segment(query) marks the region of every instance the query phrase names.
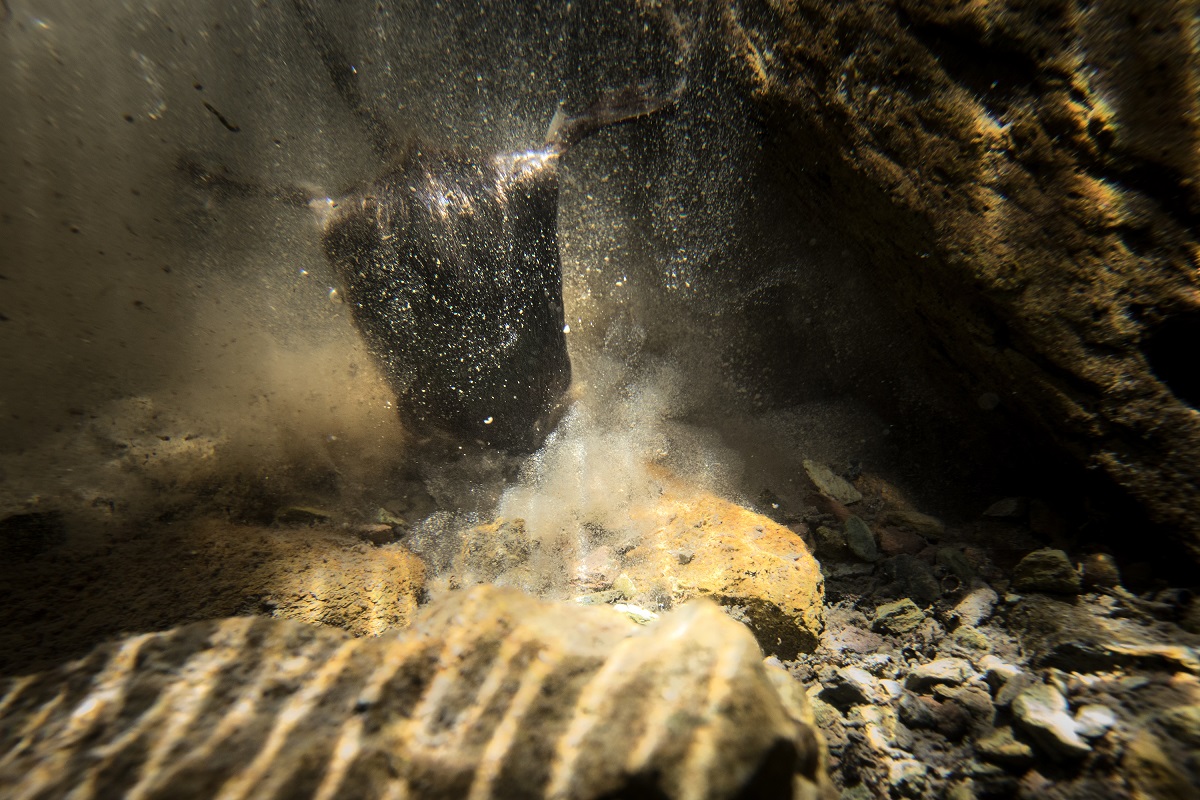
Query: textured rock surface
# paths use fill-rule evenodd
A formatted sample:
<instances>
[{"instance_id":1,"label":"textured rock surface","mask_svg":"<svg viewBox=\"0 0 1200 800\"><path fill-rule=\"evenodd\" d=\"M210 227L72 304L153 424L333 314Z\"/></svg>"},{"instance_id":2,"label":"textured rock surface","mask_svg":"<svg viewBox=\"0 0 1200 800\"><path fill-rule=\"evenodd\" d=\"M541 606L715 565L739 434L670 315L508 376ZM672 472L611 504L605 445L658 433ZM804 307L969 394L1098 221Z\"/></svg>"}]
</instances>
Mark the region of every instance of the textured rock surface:
<instances>
[{"instance_id":1,"label":"textured rock surface","mask_svg":"<svg viewBox=\"0 0 1200 800\"><path fill-rule=\"evenodd\" d=\"M708 597L739 610L765 651L786 660L814 649L823 628L823 579L818 565L799 535L763 516L709 494L687 495L668 490L645 522L652 532L626 554L627 572L637 586L666 592L674 603L698 596ZM689 554L691 558L681 559L679 553Z\"/></svg>"},{"instance_id":2,"label":"textured rock surface","mask_svg":"<svg viewBox=\"0 0 1200 800\"><path fill-rule=\"evenodd\" d=\"M1064 551L1047 548L1028 553L1013 569L1013 588L1019 591L1029 591L1065 594L1078 594L1081 588L1081 578Z\"/></svg>"},{"instance_id":3,"label":"textured rock surface","mask_svg":"<svg viewBox=\"0 0 1200 800\"><path fill-rule=\"evenodd\" d=\"M643 629L609 609L544 603L514 591L480 587L431 607L412 630L399 636L353 639L342 632L278 620L237 618L126 638L62 668L9 681L0 700L0 791L7 796L61 797L78 786L103 797L561 797L766 797L818 797L822 755L801 691L782 700L776 688L787 676L771 675L752 636L713 605L700 600Z\"/></svg>"},{"instance_id":4,"label":"textured rock surface","mask_svg":"<svg viewBox=\"0 0 1200 800\"><path fill-rule=\"evenodd\" d=\"M0 674L13 674L42 668L85 653L96 644L121 633L163 629L198 620L245 614L259 614L341 627L357 635L374 635L408 626L425 585L425 564L399 543L375 548L351 533L330 528L284 528L241 525L209 520L166 525L129 535L97 537L97 541L54 550L29 560L0 560Z\"/></svg>"},{"instance_id":5,"label":"textured rock surface","mask_svg":"<svg viewBox=\"0 0 1200 800\"><path fill-rule=\"evenodd\" d=\"M1173 0L1147 8L1132 2L947 3L936 0L833 2L827 0L730 0L726 28L752 85L792 137L780 157L796 179L796 192L812 194L812 213L862 244L896 304L911 304L969 391L1032 424L1086 466L1101 471L1139 500L1157 521L1179 529L1195 554L1200 552L1200 386L1193 359L1200 342L1200 185L1198 171L1197 47L1192 2Z\"/></svg>"}]
</instances>

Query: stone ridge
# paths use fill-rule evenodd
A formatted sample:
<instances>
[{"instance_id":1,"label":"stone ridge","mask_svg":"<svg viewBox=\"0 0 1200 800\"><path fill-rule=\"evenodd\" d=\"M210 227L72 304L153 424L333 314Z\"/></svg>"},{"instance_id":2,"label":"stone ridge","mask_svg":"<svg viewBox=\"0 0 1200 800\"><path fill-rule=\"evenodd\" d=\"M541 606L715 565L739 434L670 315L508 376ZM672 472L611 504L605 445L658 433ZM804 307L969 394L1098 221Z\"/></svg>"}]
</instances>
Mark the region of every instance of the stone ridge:
<instances>
[{"instance_id":1,"label":"stone ridge","mask_svg":"<svg viewBox=\"0 0 1200 800\"><path fill-rule=\"evenodd\" d=\"M920 318L964 398L1018 417L1084 466L1122 486L1159 523L1174 529L1200 559L1200 380L1194 365L1200 342L1200 168L1200 100L1196 96L1197 49L1191 0L1165 0L1149 6L1106 2L963 3L940 0L729 0L726 30L748 86L788 129L776 169L792 175L794 193L808 197L814 217L872 255L871 280Z\"/></svg>"},{"instance_id":2,"label":"stone ridge","mask_svg":"<svg viewBox=\"0 0 1200 800\"><path fill-rule=\"evenodd\" d=\"M341 631L283 620L233 618L131 637L102 646L80 661L0 685L0 794L13 797L116 796L131 798L480 798L503 797L588 798L634 796L701 798L829 796L822 744L809 711L777 693L782 675L772 675L750 633L706 600L688 604L646 627L636 626L610 608L545 603L510 589L478 587L431 606L410 632L381 638L352 638Z\"/></svg>"}]
</instances>

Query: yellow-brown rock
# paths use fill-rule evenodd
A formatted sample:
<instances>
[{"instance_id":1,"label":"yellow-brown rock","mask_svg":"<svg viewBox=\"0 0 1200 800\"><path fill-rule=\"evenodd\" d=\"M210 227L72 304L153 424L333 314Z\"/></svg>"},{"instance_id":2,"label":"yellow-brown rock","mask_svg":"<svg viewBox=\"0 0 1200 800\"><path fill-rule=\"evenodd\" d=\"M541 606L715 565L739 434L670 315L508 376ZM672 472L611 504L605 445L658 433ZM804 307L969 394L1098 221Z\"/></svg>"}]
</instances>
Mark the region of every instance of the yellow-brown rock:
<instances>
[{"instance_id":1,"label":"yellow-brown rock","mask_svg":"<svg viewBox=\"0 0 1200 800\"><path fill-rule=\"evenodd\" d=\"M638 512L643 518L634 520L650 532L626 555L625 571L639 591L680 603L694 597L708 597L730 608L749 625L765 652L789 660L816 647L823 624L824 583L818 564L799 535L770 519L708 493L687 493L677 485L668 482L658 505Z\"/></svg>"},{"instance_id":2,"label":"yellow-brown rock","mask_svg":"<svg viewBox=\"0 0 1200 800\"><path fill-rule=\"evenodd\" d=\"M398 542L375 548L350 532L332 528L287 528L241 525L212 519L164 525L90 546L64 546L28 560L0 560L0 583L12 591L3 608L0 630L0 675L32 671L85 653L98 643L123 632L160 630L203 619L248 614L275 616L340 627L356 635L377 635L409 625L425 586L425 565Z\"/></svg>"},{"instance_id":3,"label":"yellow-brown rock","mask_svg":"<svg viewBox=\"0 0 1200 800\"><path fill-rule=\"evenodd\" d=\"M646 795L667 798L829 798L832 790L822 770L823 746L801 692L786 691L787 677L765 664L751 634L710 603L698 600L643 628L609 608L545 603L508 588L478 587L431 606L411 630L395 636L356 639L336 630L284 620L237 618L196 624L158 634L143 634L102 646L77 663L0 684L0 792L7 796L65 797L73 792L112 797L240 799L266 797L367 798L555 798L563 800Z\"/></svg>"}]
</instances>

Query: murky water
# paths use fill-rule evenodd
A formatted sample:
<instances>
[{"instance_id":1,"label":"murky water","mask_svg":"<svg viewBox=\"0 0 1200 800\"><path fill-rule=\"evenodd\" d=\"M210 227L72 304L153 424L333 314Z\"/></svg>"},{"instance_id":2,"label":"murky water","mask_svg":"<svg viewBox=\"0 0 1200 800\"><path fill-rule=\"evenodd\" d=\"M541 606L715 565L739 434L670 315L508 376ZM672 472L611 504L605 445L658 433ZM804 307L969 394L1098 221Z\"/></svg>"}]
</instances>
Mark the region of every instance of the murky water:
<instances>
[{"instance_id":1,"label":"murky water","mask_svg":"<svg viewBox=\"0 0 1200 800\"><path fill-rule=\"evenodd\" d=\"M315 506L350 520L371 520L380 507L403 508L422 541L446 540L447 530L496 515L524 518L538 538L598 527L625 535L631 506L650 500L647 468L664 467L690 484L750 503L800 505L802 460L810 457L846 470L861 462L932 498L954 480L937 456L915 447L939 403L907 341L913 324L868 281L870 254L823 229L810 212L821 197L797 195L778 155L790 146L736 82L712 30L722 22L707 4L388 3L339 5L130 2L83 14L72 3L14 1L0 28L5 56L0 102L8 111L0 157L2 220L0 513L61 510L77 533L197 514L267 522L289 505ZM363 119L372 117L403 147L458 148L476 156L538 146L558 104L578 110L613 88L674 86L683 78L687 87L674 107L650 118L601 130L565 155L559 216L567 338L574 374L569 411L542 451L524 461L481 455L445 463L414 460L412 438L398 420L394 396L362 342L320 248L319 220L309 209L279 199L282 190L336 197L389 168ZM369 114L347 108L303 23L308 12L340 46ZM196 182L197 170L222 179Z\"/></svg>"}]
</instances>

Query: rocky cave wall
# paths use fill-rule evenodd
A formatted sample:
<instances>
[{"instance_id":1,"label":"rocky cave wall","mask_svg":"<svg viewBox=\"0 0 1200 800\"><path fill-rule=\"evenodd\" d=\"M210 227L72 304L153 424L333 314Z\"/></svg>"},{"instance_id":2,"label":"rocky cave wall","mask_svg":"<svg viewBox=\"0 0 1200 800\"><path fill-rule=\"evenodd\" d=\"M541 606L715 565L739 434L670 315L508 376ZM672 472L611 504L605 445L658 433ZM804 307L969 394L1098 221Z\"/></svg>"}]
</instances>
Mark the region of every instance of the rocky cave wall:
<instances>
[{"instance_id":1,"label":"rocky cave wall","mask_svg":"<svg viewBox=\"0 0 1200 800\"><path fill-rule=\"evenodd\" d=\"M1099 473L1134 498L1154 522L1177 534L1194 556L1200 556L1200 382L1195 353L1200 341L1200 272L1196 269L1200 198L1197 187L1197 3L1047 0L1024 2L750 0L728 4L722 23L732 54L772 122L791 140L796 191L821 194L824 217L871 252L875 279L920 316L944 365L957 374L966 399L1000 407L1091 473Z\"/></svg>"}]
</instances>

